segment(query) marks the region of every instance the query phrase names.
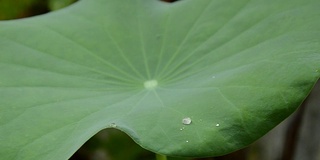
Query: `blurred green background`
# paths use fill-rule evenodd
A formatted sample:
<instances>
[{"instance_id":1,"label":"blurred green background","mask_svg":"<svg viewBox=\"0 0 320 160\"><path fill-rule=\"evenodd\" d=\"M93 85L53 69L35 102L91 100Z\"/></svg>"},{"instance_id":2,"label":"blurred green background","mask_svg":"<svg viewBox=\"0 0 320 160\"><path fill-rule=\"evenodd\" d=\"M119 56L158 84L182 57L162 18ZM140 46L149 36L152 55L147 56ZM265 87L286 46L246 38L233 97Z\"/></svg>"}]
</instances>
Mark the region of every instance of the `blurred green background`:
<instances>
[{"instance_id":1,"label":"blurred green background","mask_svg":"<svg viewBox=\"0 0 320 160\"><path fill-rule=\"evenodd\" d=\"M59 10L57 9L63 8L75 2L77 0L0 0L0 20L5 20L23 18L46 13L55 10Z\"/></svg>"},{"instance_id":2,"label":"blurred green background","mask_svg":"<svg viewBox=\"0 0 320 160\"><path fill-rule=\"evenodd\" d=\"M320 160L320 125L318 125L320 121L320 83L318 83L309 98L305 101L297 112L269 133L253 144L248 147L225 156L204 158L200 159L188 158L177 158L169 157L168 160L303 160ZM84 144L70 159L73 160L155 160L155 154L144 149L138 145L127 135L119 130L111 129L106 129L99 132ZM43 14L63 8L76 2L78 0L0 0L0 20L7 20L23 18ZM167 2L172 0L162 0Z\"/></svg>"}]
</instances>

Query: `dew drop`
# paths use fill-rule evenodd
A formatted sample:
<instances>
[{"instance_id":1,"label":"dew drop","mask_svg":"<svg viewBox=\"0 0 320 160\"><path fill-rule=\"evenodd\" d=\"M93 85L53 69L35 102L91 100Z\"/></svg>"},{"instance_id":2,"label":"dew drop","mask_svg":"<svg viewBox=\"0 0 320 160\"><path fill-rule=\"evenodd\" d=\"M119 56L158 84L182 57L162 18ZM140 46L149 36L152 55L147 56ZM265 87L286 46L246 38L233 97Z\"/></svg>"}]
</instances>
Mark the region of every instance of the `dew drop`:
<instances>
[{"instance_id":1,"label":"dew drop","mask_svg":"<svg viewBox=\"0 0 320 160\"><path fill-rule=\"evenodd\" d=\"M221 125L218 123L217 122L216 127L219 127Z\"/></svg>"},{"instance_id":2,"label":"dew drop","mask_svg":"<svg viewBox=\"0 0 320 160\"><path fill-rule=\"evenodd\" d=\"M185 118L183 118L182 121L183 124L187 125L191 124L192 121L191 118L187 117Z\"/></svg>"},{"instance_id":3,"label":"dew drop","mask_svg":"<svg viewBox=\"0 0 320 160\"><path fill-rule=\"evenodd\" d=\"M111 122L110 127L116 128L118 126L114 123L112 123Z\"/></svg>"},{"instance_id":4,"label":"dew drop","mask_svg":"<svg viewBox=\"0 0 320 160\"><path fill-rule=\"evenodd\" d=\"M186 142L188 143L190 141L187 140Z\"/></svg>"}]
</instances>

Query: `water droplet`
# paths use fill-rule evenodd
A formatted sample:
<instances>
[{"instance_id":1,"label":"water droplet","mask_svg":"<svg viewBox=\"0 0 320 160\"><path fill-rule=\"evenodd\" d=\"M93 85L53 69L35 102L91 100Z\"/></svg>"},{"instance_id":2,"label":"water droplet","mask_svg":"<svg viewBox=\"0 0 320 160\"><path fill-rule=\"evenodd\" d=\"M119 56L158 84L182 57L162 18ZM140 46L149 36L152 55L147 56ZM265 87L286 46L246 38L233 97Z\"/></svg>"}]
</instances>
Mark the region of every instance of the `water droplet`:
<instances>
[{"instance_id":1,"label":"water droplet","mask_svg":"<svg viewBox=\"0 0 320 160\"><path fill-rule=\"evenodd\" d=\"M217 77L213 76L212 76L213 79Z\"/></svg>"},{"instance_id":2,"label":"water droplet","mask_svg":"<svg viewBox=\"0 0 320 160\"><path fill-rule=\"evenodd\" d=\"M114 123L112 123L108 126L115 128L118 126Z\"/></svg>"},{"instance_id":3,"label":"water droplet","mask_svg":"<svg viewBox=\"0 0 320 160\"><path fill-rule=\"evenodd\" d=\"M150 81L145 81L144 83L144 87L147 89L153 89L157 87L158 85L158 84L157 80L148 80Z\"/></svg>"},{"instance_id":4,"label":"water droplet","mask_svg":"<svg viewBox=\"0 0 320 160\"><path fill-rule=\"evenodd\" d=\"M219 127L221 125L218 123L217 122L216 127Z\"/></svg>"},{"instance_id":5,"label":"water droplet","mask_svg":"<svg viewBox=\"0 0 320 160\"><path fill-rule=\"evenodd\" d=\"M180 128L181 131L185 129L183 126L182 128Z\"/></svg>"},{"instance_id":6,"label":"water droplet","mask_svg":"<svg viewBox=\"0 0 320 160\"><path fill-rule=\"evenodd\" d=\"M187 117L185 118L183 118L182 121L183 124L187 125L191 124L192 121L191 118Z\"/></svg>"},{"instance_id":7,"label":"water droplet","mask_svg":"<svg viewBox=\"0 0 320 160\"><path fill-rule=\"evenodd\" d=\"M190 141L187 140L186 142L188 143Z\"/></svg>"}]
</instances>

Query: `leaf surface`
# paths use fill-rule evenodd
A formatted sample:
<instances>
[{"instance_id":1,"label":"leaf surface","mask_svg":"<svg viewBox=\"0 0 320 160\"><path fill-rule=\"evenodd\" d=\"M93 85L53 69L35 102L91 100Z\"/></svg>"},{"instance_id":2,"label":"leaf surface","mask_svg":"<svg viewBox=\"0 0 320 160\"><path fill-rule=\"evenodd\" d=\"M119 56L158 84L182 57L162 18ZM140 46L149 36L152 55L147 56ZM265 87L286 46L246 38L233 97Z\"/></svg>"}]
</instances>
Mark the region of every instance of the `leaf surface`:
<instances>
[{"instance_id":1,"label":"leaf surface","mask_svg":"<svg viewBox=\"0 0 320 160\"><path fill-rule=\"evenodd\" d=\"M320 3L315 0L266 0L203 0L199 1L185 0L170 4L154 0L83 0L67 8L41 16L26 19L0 22L0 154L2 159L67 159L87 140L103 128L116 128L125 132L144 148L159 153L174 156L213 156L222 155L244 147L256 140L282 121L298 107L308 94L320 75ZM182 121L189 117L191 122Z\"/></svg>"}]
</instances>

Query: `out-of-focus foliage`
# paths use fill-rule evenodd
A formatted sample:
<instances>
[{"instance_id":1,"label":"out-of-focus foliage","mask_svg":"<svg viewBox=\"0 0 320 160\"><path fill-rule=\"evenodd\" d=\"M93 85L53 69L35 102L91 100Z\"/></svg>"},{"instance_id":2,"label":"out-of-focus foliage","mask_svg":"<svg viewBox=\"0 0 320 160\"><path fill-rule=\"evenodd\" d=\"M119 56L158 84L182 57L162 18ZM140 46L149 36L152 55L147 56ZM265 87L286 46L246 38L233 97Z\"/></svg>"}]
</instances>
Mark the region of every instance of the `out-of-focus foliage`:
<instances>
[{"instance_id":1,"label":"out-of-focus foliage","mask_svg":"<svg viewBox=\"0 0 320 160\"><path fill-rule=\"evenodd\" d=\"M69 160L94 160L92 159L99 160L151 160L155 159L154 153L144 149L134 142L129 136L122 132L116 129L106 129L101 131L94 136L83 145ZM192 160L189 158L184 158L168 157L169 160Z\"/></svg>"},{"instance_id":2,"label":"out-of-focus foliage","mask_svg":"<svg viewBox=\"0 0 320 160\"><path fill-rule=\"evenodd\" d=\"M52 10L57 10L65 7L77 1L75 0L49 0L48 5L51 11Z\"/></svg>"},{"instance_id":3,"label":"out-of-focus foliage","mask_svg":"<svg viewBox=\"0 0 320 160\"><path fill-rule=\"evenodd\" d=\"M53 10L57 10L65 7L77 1L78 0L0 0L0 20L5 20L23 18L32 16L46 13Z\"/></svg>"},{"instance_id":4,"label":"out-of-focus foliage","mask_svg":"<svg viewBox=\"0 0 320 160\"><path fill-rule=\"evenodd\" d=\"M27 17L33 15L35 15L48 12L48 11L47 7L45 7L47 2L46 1L32 0L0 0L0 19L3 20L13 19Z\"/></svg>"},{"instance_id":5,"label":"out-of-focus foliage","mask_svg":"<svg viewBox=\"0 0 320 160\"><path fill-rule=\"evenodd\" d=\"M118 130L114 129L107 129L100 132L93 137L85 143L85 146L80 149L72 156L70 160L85 160L90 159L109 160L132 159L130 160L153 159L155 154L146 150L145 150L138 145L128 136L124 133Z\"/></svg>"}]
</instances>

